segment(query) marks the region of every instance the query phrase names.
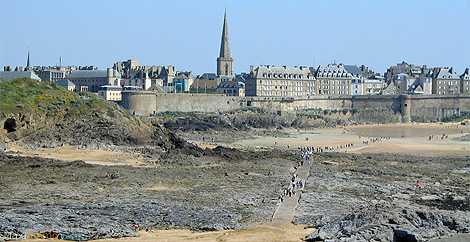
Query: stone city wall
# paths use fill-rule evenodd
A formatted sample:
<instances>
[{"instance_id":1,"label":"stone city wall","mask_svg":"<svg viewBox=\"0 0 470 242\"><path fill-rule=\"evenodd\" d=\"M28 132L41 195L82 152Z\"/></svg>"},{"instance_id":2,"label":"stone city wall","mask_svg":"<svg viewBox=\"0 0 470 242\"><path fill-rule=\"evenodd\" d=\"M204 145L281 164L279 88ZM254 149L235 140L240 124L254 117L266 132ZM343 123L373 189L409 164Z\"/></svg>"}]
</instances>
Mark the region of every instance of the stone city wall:
<instances>
[{"instance_id":1,"label":"stone city wall","mask_svg":"<svg viewBox=\"0 0 470 242\"><path fill-rule=\"evenodd\" d=\"M157 106L156 105L156 99L155 92L145 91L122 91L122 99L120 105L131 112L130 113L137 115L148 116L156 113Z\"/></svg>"},{"instance_id":2,"label":"stone city wall","mask_svg":"<svg viewBox=\"0 0 470 242\"><path fill-rule=\"evenodd\" d=\"M227 96L223 94L192 94L170 93L158 93L147 91L123 91L121 105L132 113L146 116L167 111L176 112L196 112L209 113L230 111L248 107L255 107L274 112L283 111L300 111L312 109L317 110L350 110L352 119L361 122L415 122L429 122L442 121L442 118L460 115L461 111L470 112L470 94L421 96L401 95L373 96L315 96L304 98L280 97L243 97Z\"/></svg>"},{"instance_id":3,"label":"stone city wall","mask_svg":"<svg viewBox=\"0 0 470 242\"><path fill-rule=\"evenodd\" d=\"M410 101L411 105L409 112L410 112L410 118L412 122L432 122L443 121L444 118L459 115L463 112L470 112L470 94L457 94L455 95L443 95L421 96L409 96Z\"/></svg>"}]
</instances>

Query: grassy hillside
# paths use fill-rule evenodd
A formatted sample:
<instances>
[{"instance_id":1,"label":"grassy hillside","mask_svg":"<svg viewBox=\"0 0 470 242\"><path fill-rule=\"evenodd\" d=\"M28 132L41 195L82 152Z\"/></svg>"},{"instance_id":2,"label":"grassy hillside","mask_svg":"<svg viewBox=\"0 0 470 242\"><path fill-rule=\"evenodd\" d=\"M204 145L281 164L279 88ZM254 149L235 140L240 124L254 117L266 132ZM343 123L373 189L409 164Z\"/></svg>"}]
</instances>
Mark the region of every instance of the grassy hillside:
<instances>
[{"instance_id":1,"label":"grassy hillside","mask_svg":"<svg viewBox=\"0 0 470 242\"><path fill-rule=\"evenodd\" d=\"M20 141L24 143L44 147L53 147L61 145L75 145L100 147L108 145L155 145L165 150L186 146L185 142L179 139L165 129L157 125L153 126L134 117L126 110L114 103L102 100L92 93L77 93L69 91L53 83L36 81L28 78L11 80L0 80L0 119L2 130L0 137L7 141ZM4 129L7 122L14 123L15 129Z\"/></svg>"},{"instance_id":2,"label":"grassy hillside","mask_svg":"<svg viewBox=\"0 0 470 242\"><path fill-rule=\"evenodd\" d=\"M103 110L109 108L110 104L105 102L104 100L98 99L96 95L89 93L77 93L69 91L53 83L45 82L40 82L27 78L10 80L0 80L0 117L3 118L9 114L14 113L24 113L45 114L49 116L54 116L63 111L68 112L70 116L78 115L91 109Z\"/></svg>"}]
</instances>

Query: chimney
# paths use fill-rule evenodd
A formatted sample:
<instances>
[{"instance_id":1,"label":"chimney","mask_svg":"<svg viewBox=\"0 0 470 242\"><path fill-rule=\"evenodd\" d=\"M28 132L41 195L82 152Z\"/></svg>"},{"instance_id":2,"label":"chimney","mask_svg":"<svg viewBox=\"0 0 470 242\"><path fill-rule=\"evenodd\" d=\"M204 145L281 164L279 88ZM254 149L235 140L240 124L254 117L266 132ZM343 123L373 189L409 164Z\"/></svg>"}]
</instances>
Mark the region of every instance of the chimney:
<instances>
[{"instance_id":1,"label":"chimney","mask_svg":"<svg viewBox=\"0 0 470 242\"><path fill-rule=\"evenodd\" d=\"M114 77L114 72L113 68L107 68L107 77L110 78Z\"/></svg>"},{"instance_id":2,"label":"chimney","mask_svg":"<svg viewBox=\"0 0 470 242\"><path fill-rule=\"evenodd\" d=\"M254 71L254 66L252 65L250 65L250 73L253 73Z\"/></svg>"}]
</instances>

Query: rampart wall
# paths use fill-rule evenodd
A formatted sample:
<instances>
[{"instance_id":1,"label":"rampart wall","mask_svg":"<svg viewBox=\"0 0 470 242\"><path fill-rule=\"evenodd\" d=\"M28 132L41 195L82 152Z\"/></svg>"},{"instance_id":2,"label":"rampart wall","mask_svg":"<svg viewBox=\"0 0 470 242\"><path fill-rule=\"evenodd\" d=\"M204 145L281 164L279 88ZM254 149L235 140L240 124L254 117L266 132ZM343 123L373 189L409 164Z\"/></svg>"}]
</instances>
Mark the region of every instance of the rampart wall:
<instances>
[{"instance_id":1,"label":"rampart wall","mask_svg":"<svg viewBox=\"0 0 470 242\"><path fill-rule=\"evenodd\" d=\"M460 112L470 112L470 95L466 94L459 94L455 95L443 95L421 96L408 96L411 101L410 113L410 117L411 121L424 122L432 121L430 122L442 121L444 118L462 114Z\"/></svg>"},{"instance_id":2,"label":"rampart wall","mask_svg":"<svg viewBox=\"0 0 470 242\"><path fill-rule=\"evenodd\" d=\"M158 93L146 91L123 91L121 105L132 113L145 116L168 111L177 112L200 112L204 113L223 112L249 107L255 107L274 112L281 111L330 110L349 110L354 120L368 122L388 122L392 121L406 122L429 122L442 121L442 119L456 115L460 115L461 111L470 112L470 94L419 96L405 95L370 96L314 96L305 98L257 97L237 97L220 94L190 94Z\"/></svg>"},{"instance_id":3,"label":"rampart wall","mask_svg":"<svg viewBox=\"0 0 470 242\"><path fill-rule=\"evenodd\" d=\"M156 95L156 112L158 113L168 111L191 112L201 112L205 113L218 112L222 112L239 109L243 107L239 97L234 97L228 96L221 94L198 94L176 93L160 93Z\"/></svg>"}]
</instances>

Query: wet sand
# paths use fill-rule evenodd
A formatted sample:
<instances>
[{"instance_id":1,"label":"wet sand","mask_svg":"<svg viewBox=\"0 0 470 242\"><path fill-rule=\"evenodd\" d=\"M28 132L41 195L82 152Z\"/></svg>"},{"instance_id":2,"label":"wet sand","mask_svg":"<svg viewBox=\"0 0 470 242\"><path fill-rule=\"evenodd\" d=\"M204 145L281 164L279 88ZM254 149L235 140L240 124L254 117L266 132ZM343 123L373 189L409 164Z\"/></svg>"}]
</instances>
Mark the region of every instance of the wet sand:
<instances>
[{"instance_id":1,"label":"wet sand","mask_svg":"<svg viewBox=\"0 0 470 242\"><path fill-rule=\"evenodd\" d=\"M101 165L121 165L144 166L148 165L145 161L136 154L130 154L119 152L99 150L79 149L75 147L71 146L60 147L54 148L41 148L41 149L32 151L20 146L16 145L11 145L10 150L14 152L20 152L24 155L31 156L36 156L44 158L50 158L62 160L67 161L82 160L87 163Z\"/></svg>"},{"instance_id":2,"label":"wet sand","mask_svg":"<svg viewBox=\"0 0 470 242\"><path fill-rule=\"evenodd\" d=\"M187 230L158 230L153 233L144 231L139 232L140 237L136 238L110 239L97 240L97 242L114 242L112 241L144 242L157 241L162 242L185 241L216 242L224 241L229 242L257 241L262 242L292 242L303 241L303 238L310 233L311 233L316 229L304 229L305 225L300 225L296 226L291 224L282 227L278 227L262 224L258 224L253 227L246 230L232 230L198 233Z\"/></svg>"},{"instance_id":3,"label":"wet sand","mask_svg":"<svg viewBox=\"0 0 470 242\"><path fill-rule=\"evenodd\" d=\"M227 242L245 242L249 241L266 242L296 242L303 241L303 238L316 230L312 228L304 229L305 225L296 225L290 224L280 227L273 226L265 224L256 224L246 230L231 230L208 232L195 232L188 230L179 229L167 230L155 230L155 232L142 231L138 231L139 237L114 238L95 240L97 242L115 242L119 241L132 242L152 242L156 241L161 242L188 241L207 242L218 242L222 241ZM38 242L43 240L39 239L29 240L24 241Z\"/></svg>"},{"instance_id":4,"label":"wet sand","mask_svg":"<svg viewBox=\"0 0 470 242\"><path fill-rule=\"evenodd\" d=\"M334 147L336 151L354 153L394 153L431 156L436 155L470 155L470 142L456 141L451 139L470 133L470 127L461 125L450 127L450 124L387 124L385 125L365 125L349 126L327 129L320 129L307 132L291 130L289 137L284 137L262 136L256 139L242 140L235 142L233 146L238 147L257 146L287 149L289 144L291 149L295 149L299 146L330 147ZM386 137L383 141L374 142L370 139ZM354 144L354 147L341 148L340 145ZM366 146L362 143L367 141L370 141ZM433 135L433 139L429 140L429 135ZM440 139L445 134L448 138Z\"/></svg>"}]
</instances>

